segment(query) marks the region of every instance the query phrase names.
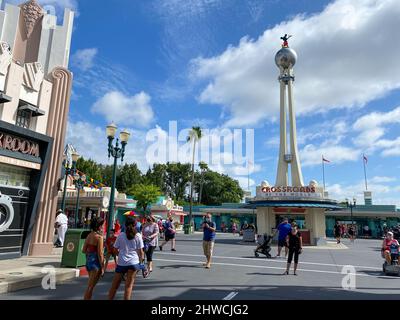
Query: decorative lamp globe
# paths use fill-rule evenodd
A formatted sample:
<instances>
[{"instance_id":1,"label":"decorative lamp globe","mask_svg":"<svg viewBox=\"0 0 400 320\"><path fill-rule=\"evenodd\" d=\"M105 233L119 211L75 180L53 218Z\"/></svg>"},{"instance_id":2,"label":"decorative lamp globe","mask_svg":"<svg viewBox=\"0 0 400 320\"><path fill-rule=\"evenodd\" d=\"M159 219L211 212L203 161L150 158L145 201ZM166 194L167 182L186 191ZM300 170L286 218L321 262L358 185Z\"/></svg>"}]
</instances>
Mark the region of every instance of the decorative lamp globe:
<instances>
[{"instance_id":1,"label":"decorative lamp globe","mask_svg":"<svg viewBox=\"0 0 400 320\"><path fill-rule=\"evenodd\" d=\"M72 160L73 162L77 162L80 157L80 156L77 152L73 152L71 156L72 156Z\"/></svg>"},{"instance_id":2,"label":"decorative lamp globe","mask_svg":"<svg viewBox=\"0 0 400 320\"><path fill-rule=\"evenodd\" d=\"M130 133L126 130L128 129L123 129L125 130L121 131L120 136L120 141L123 143L127 143L130 137Z\"/></svg>"},{"instance_id":3,"label":"decorative lamp globe","mask_svg":"<svg viewBox=\"0 0 400 320\"><path fill-rule=\"evenodd\" d=\"M112 123L107 126L106 128L106 132L107 138L114 138L118 127L116 125L113 121Z\"/></svg>"}]
</instances>

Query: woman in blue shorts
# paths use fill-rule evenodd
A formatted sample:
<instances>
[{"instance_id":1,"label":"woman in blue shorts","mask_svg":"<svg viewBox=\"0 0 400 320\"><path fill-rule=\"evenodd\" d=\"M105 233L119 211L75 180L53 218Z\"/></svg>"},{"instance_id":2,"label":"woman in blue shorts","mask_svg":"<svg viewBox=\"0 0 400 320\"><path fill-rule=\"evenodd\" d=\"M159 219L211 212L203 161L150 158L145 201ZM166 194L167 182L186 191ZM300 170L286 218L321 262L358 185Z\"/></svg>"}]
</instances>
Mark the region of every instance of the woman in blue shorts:
<instances>
[{"instance_id":1,"label":"woman in blue shorts","mask_svg":"<svg viewBox=\"0 0 400 320\"><path fill-rule=\"evenodd\" d=\"M87 237L84 244L82 251L86 256L86 268L88 272L89 276L88 286L84 296L84 300L90 300L92 297L93 291L99 279L103 275L104 271L102 267L104 262L103 245L103 236L101 230L104 223L103 219L99 217L91 220L91 233Z\"/></svg>"},{"instance_id":2,"label":"woman in blue shorts","mask_svg":"<svg viewBox=\"0 0 400 320\"><path fill-rule=\"evenodd\" d=\"M136 275L139 270L142 270L145 278L148 276L148 272L144 265L144 253L143 248L144 246L141 234L136 231L134 219L128 217L125 226L126 226L125 231L120 234L115 242L114 246L118 251L118 264L115 271L115 274L109 294L109 299L113 300L120 285L123 277L126 273L124 300L130 300L131 298L133 288Z\"/></svg>"}]
</instances>

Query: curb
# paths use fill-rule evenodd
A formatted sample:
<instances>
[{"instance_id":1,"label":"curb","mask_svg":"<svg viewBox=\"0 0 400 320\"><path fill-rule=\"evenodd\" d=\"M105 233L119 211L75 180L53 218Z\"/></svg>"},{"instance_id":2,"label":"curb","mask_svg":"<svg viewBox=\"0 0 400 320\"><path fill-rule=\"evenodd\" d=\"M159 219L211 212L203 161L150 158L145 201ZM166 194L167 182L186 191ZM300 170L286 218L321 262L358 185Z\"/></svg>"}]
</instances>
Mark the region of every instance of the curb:
<instances>
[{"instance_id":1,"label":"curb","mask_svg":"<svg viewBox=\"0 0 400 320\"><path fill-rule=\"evenodd\" d=\"M42 286L42 280L45 275L35 270L35 271L28 272L31 274L27 276L19 276L19 275L11 277L8 279L0 280L0 294L5 294L18 291ZM79 269L71 269L67 270L60 270L56 271L56 285L61 284L68 281L79 277Z\"/></svg>"}]
</instances>

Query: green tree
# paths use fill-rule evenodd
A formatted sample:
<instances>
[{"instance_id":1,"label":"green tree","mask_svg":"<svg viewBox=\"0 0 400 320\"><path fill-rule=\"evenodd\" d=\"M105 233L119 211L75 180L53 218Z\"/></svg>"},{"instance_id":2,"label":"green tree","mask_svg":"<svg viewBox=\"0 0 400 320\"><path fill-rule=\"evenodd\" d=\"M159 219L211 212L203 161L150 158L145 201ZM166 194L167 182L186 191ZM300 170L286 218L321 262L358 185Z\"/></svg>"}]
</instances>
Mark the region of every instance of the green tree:
<instances>
[{"instance_id":1,"label":"green tree","mask_svg":"<svg viewBox=\"0 0 400 320\"><path fill-rule=\"evenodd\" d=\"M162 192L167 193L168 190L166 181L167 179L167 165L165 164L153 164L152 168L148 170L145 176L145 180L147 184L152 184L159 187Z\"/></svg>"},{"instance_id":2,"label":"green tree","mask_svg":"<svg viewBox=\"0 0 400 320\"><path fill-rule=\"evenodd\" d=\"M193 197L194 182L195 172L194 165L195 167L195 158L196 146L197 142L201 139L202 135L202 131L200 127L193 127L191 131L189 132L189 136L187 137L187 141L192 143L192 152L193 150L192 159L192 175L190 189L190 203L189 220L189 224L192 224L193 216L192 218Z\"/></svg>"},{"instance_id":3,"label":"green tree","mask_svg":"<svg viewBox=\"0 0 400 320\"><path fill-rule=\"evenodd\" d=\"M143 209L145 213L147 209L150 204L155 202L160 195L161 195L161 191L160 190L157 186L151 185L141 184L137 184L132 187L128 190L128 194L133 195L134 199L137 200L137 205L138 207Z\"/></svg>"},{"instance_id":4,"label":"green tree","mask_svg":"<svg viewBox=\"0 0 400 320\"><path fill-rule=\"evenodd\" d=\"M125 165L119 167L118 169L118 173L117 178L116 187L119 192L125 193L134 185L142 183L144 179L141 172L135 163L131 164L123 164Z\"/></svg>"},{"instance_id":5,"label":"green tree","mask_svg":"<svg viewBox=\"0 0 400 320\"><path fill-rule=\"evenodd\" d=\"M78 170L85 174L88 178L92 178L92 179L101 181L102 179L102 170L101 166L91 159L87 160L86 160L82 157L78 159L76 166Z\"/></svg>"},{"instance_id":6,"label":"green tree","mask_svg":"<svg viewBox=\"0 0 400 320\"><path fill-rule=\"evenodd\" d=\"M209 170L204 173L204 179L202 199L202 203L206 205L220 205L223 203L238 203L242 200L244 193L237 180L235 180L226 175L221 174ZM199 188L199 184L197 184L195 188Z\"/></svg>"},{"instance_id":7,"label":"green tree","mask_svg":"<svg viewBox=\"0 0 400 320\"><path fill-rule=\"evenodd\" d=\"M201 161L199 164L200 170L200 182L199 191L198 204L202 203L202 194L204 182L204 175L208 170L209 169L207 164L206 163Z\"/></svg>"},{"instance_id":8,"label":"green tree","mask_svg":"<svg viewBox=\"0 0 400 320\"><path fill-rule=\"evenodd\" d=\"M190 180L190 164L172 163L167 163L166 172L165 193L169 194L173 200L177 201L181 201L185 199L185 194L187 186Z\"/></svg>"}]
</instances>

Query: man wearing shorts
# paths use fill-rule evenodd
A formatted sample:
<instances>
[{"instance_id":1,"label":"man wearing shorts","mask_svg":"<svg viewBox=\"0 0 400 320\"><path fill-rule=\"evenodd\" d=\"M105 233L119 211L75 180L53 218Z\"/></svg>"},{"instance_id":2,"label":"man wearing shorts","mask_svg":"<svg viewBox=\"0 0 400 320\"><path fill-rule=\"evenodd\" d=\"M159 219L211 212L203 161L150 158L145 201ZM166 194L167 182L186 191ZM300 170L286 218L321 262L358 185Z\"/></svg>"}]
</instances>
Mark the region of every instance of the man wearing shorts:
<instances>
[{"instance_id":1,"label":"man wearing shorts","mask_svg":"<svg viewBox=\"0 0 400 320\"><path fill-rule=\"evenodd\" d=\"M277 227L277 231L276 231L274 235L276 234L276 232L279 232L278 241L278 252L277 257L280 257L281 251L284 246L285 248L285 257L287 256L288 250L287 246L286 245L286 238L291 231L292 227L287 218L284 218L283 222Z\"/></svg>"},{"instance_id":2,"label":"man wearing shorts","mask_svg":"<svg viewBox=\"0 0 400 320\"><path fill-rule=\"evenodd\" d=\"M211 265L211 260L215 241L216 233L216 226L215 222L212 221L212 217L210 213L208 213L204 218L202 226L203 230L203 250L207 260L205 264L205 268L210 269Z\"/></svg>"}]
</instances>

